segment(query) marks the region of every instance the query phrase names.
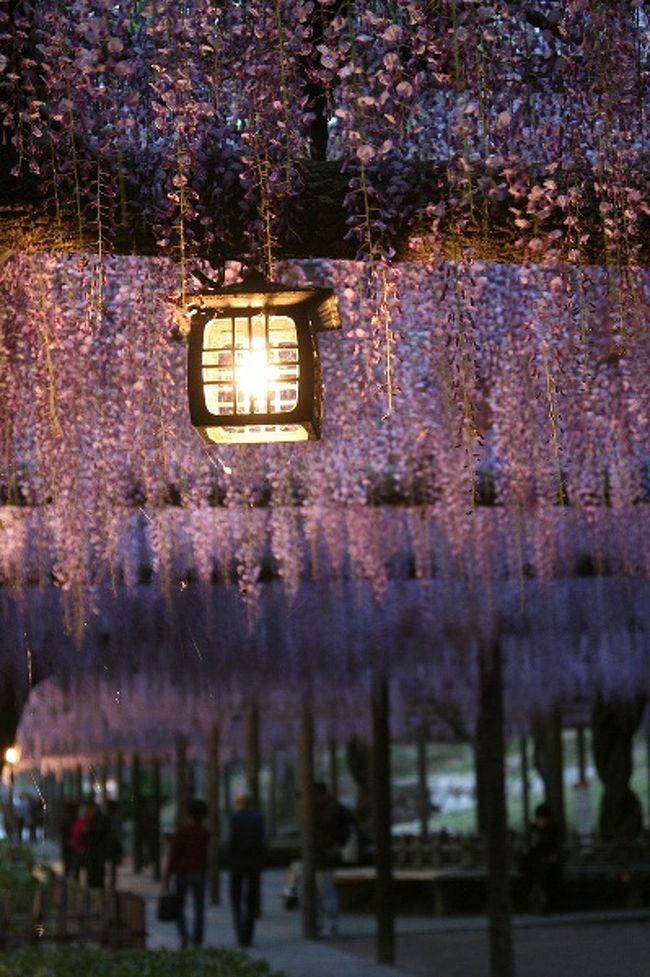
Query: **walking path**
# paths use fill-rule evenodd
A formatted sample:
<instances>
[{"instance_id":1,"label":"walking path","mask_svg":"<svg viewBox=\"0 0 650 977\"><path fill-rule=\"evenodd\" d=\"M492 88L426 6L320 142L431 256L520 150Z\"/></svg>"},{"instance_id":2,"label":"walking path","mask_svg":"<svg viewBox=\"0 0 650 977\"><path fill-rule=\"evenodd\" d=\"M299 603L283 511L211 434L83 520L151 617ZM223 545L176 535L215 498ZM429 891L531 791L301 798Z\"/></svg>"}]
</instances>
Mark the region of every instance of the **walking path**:
<instances>
[{"instance_id":1,"label":"walking path","mask_svg":"<svg viewBox=\"0 0 650 977\"><path fill-rule=\"evenodd\" d=\"M263 914L255 933L255 945L248 951L254 957L267 960L274 969L283 970L287 977L462 977L485 977L489 973L486 919L482 917L400 917L397 922L396 968L375 964L374 919L369 915L343 915L338 937L309 942L300 937L300 912L284 910L281 895L285 872L274 870L264 873ZM514 916L513 929L517 977L646 977L650 971L650 909L631 911L565 914L545 917ZM159 923L155 917L156 899L161 887L146 874L135 876L125 868L120 871L119 887L141 893L147 901L148 947L153 948L175 948L178 943L174 924ZM227 900L227 876L222 879L222 906L208 906L206 921L206 946L236 946Z\"/></svg>"},{"instance_id":2,"label":"walking path","mask_svg":"<svg viewBox=\"0 0 650 977\"><path fill-rule=\"evenodd\" d=\"M487 925L484 916L426 917L401 916L396 921L396 967L376 964L375 923L371 915L344 914L337 937L312 941L302 940L300 912L284 910L282 895L285 871L271 869L263 874L262 917L256 928L254 946L247 951L255 958L266 960L274 970L282 970L287 977L485 977L489 974ZM646 977L650 971L650 909L564 914L541 917L526 915L513 917L513 936L517 977ZM118 888L135 892L145 897L149 949L178 947L175 924L157 922L156 905L161 886L146 871L136 876L126 864L119 869ZM224 872L222 883L222 905L206 907L206 947L236 947L227 899L227 877ZM55 857L54 847L42 846L41 857L49 861Z\"/></svg>"}]
</instances>

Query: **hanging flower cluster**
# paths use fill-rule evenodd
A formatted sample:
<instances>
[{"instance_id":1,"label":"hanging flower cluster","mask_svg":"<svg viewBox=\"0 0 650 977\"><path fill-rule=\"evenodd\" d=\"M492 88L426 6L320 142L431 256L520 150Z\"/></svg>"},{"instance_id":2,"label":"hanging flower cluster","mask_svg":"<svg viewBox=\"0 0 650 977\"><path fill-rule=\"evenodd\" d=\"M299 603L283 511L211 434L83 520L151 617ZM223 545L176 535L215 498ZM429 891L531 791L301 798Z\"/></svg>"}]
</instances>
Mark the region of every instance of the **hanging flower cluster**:
<instances>
[{"instance_id":1,"label":"hanging flower cluster","mask_svg":"<svg viewBox=\"0 0 650 977\"><path fill-rule=\"evenodd\" d=\"M293 677L300 688L312 688L326 654L309 627L311 580L321 586L341 651L334 669L361 683L369 665L393 665L401 654L427 674L437 660L444 694L453 701L474 682L476 643L504 629L499 590L506 585L538 626L549 610L533 597L566 578L647 578L650 567L648 422L650 358L648 331L647 217L648 11L638 0L524 4L495 0L429 0L249 0L245 3L87 0L0 0L0 114L10 145L0 151L0 169L12 165L18 186L42 208L29 211L81 257L3 255L0 277L0 573L4 618L16 626L16 669L31 659L21 623L34 584L55 584L64 598L65 629L78 641L115 610L110 593L164 599L172 621L180 594L201 592L205 634L222 634L225 619L246 653L237 657L241 681ZM326 407L323 441L293 446L205 447L190 430L185 402L184 356L167 303L186 287L193 258L222 262L233 254L291 281L333 284L342 309L343 333L320 338ZM277 263L311 222L307 190L315 175L343 183L345 233L364 262ZM606 690L642 684L636 610L611 636L589 642L585 660ZM547 674L534 647L527 654L519 619L516 658L530 666L507 679L539 696ZM440 640L440 659L422 653L435 631L433 606L455 640ZM483 263L482 255L527 256L535 267ZM388 263L396 252L437 258L425 266ZM628 650L618 686L610 668L616 643ZM457 641L467 650L465 671L452 673ZM267 653L273 642L289 650L271 668ZM10 242L10 252L30 244L29 226ZM214 610L215 583L226 585L227 603ZM327 224L330 197L326 189L316 208ZM167 258L106 257L135 250ZM142 639L142 661L152 665L151 641ZM402 605L402 587L419 595Z\"/></svg>"},{"instance_id":2,"label":"hanging flower cluster","mask_svg":"<svg viewBox=\"0 0 650 977\"><path fill-rule=\"evenodd\" d=\"M0 574L14 588L51 578L69 596L73 630L81 628L96 589L106 582L131 589L155 573L167 590L184 581L233 583L253 608L265 580L278 576L291 598L303 579L364 579L379 595L391 578L549 579L575 574L648 575L648 439L650 351L643 319L650 283L644 272L635 277L637 304L620 307L620 276L610 270L524 270L511 266L448 264L424 271L415 265L386 268L376 287L390 290L393 398L390 412L374 332L367 328L367 292L356 288L361 266L339 262L318 270L337 287L344 331L321 338L326 410L323 441L294 446L205 447L190 428L185 399L184 346L176 340L166 299L174 292L175 269L167 262L133 258L111 259L24 257L9 261L3 271L0 343L3 420L0 466ZM102 277L103 313L98 320L92 302L93 287ZM301 280L298 265L282 269L284 277Z\"/></svg>"},{"instance_id":3,"label":"hanging flower cluster","mask_svg":"<svg viewBox=\"0 0 650 977\"><path fill-rule=\"evenodd\" d=\"M392 735L410 739L414 715L437 716L437 726L471 739L475 734L481 648L498 634L503 648L506 716L510 729L528 730L535 717L559 706L590 703L598 693L606 699L627 698L649 692L647 645L649 582L603 579L566 580L547 590L528 580L523 600L517 582L501 583L498 588L457 580L451 586L445 582L389 581L379 604L368 586L353 582L301 584L294 604L288 604L278 583L267 585L256 624L252 630L245 608L234 592L217 587L208 606L195 586L176 591L172 603L154 586L140 588L134 595L104 596L102 618L89 620L81 656L61 633L58 639L56 678L35 687L22 720L20 739L32 759L59 756L79 763L79 743L89 758L120 749L160 755L172 754L176 735L183 734L201 751L215 722L220 723L224 759L243 756L245 745L242 720L249 702L259 703L266 748L292 749L301 710L308 704L318 719L317 740L324 748L331 739L368 738L372 680L377 669L389 670L393 692ZM21 613L2 638L14 649L29 639L33 659L39 659L61 612L50 594L46 627L38 624L45 607L41 594L26 594Z\"/></svg>"},{"instance_id":4,"label":"hanging flower cluster","mask_svg":"<svg viewBox=\"0 0 650 977\"><path fill-rule=\"evenodd\" d=\"M636 261L648 212L647 185L648 12L638 0L604 5L597 0L531 5L495 0L440 0L433 15L428 0L309 0L249 0L245 3L193 0L189 3L89 0L53 5L47 0L4 0L0 8L0 109L18 152L17 171L37 173L57 215L77 224L78 237L101 248L151 222L159 241L182 256L187 251L217 254L225 247L242 246L260 262L270 263L275 240L285 232L302 183L303 163L311 158L338 160L349 180L346 209L349 233L366 255L390 254L408 221L420 242L443 233L452 252L468 238L498 237L503 212L513 211L515 228L533 259L565 257L577 263L593 255L619 266Z\"/></svg>"}]
</instances>

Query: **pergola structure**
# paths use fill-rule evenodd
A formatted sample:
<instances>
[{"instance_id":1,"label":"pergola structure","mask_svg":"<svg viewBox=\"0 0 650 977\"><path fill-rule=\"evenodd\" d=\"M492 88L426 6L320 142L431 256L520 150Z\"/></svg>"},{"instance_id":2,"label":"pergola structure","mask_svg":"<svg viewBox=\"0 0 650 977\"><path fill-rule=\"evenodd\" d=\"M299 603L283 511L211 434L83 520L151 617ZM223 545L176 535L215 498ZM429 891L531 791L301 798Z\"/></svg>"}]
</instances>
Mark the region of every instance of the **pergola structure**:
<instances>
[{"instance_id":1,"label":"pergola structure","mask_svg":"<svg viewBox=\"0 0 650 977\"><path fill-rule=\"evenodd\" d=\"M198 591L211 668L226 668L233 684L254 682L260 694L290 673L298 695L365 673L374 676L377 706L385 705L388 676L400 668L461 703L480 731L494 803L490 813L492 968L501 977L513 973L504 878L507 859L502 783L502 669L529 692L536 709L571 695L571 686L614 702L647 694L648 430L650 383L647 162L648 11L639 1L442 0L433 12L427 0L357 0L123 3L5 0L0 6L0 104L5 137L0 152L0 494L3 740L12 739L29 688L44 676L90 665L156 674L182 669L197 650L181 642L177 602ZM192 269L236 281L242 261L288 283L333 287L341 308L344 333L320 338L325 400L323 440L309 445L205 448L187 424L181 343L170 303L187 292ZM166 622L154 641L113 640L141 596L168 604ZM321 631L310 628L311 593L319 593ZM393 953L387 923L380 955ZM380 869L388 892L391 865Z\"/></svg>"}]
</instances>

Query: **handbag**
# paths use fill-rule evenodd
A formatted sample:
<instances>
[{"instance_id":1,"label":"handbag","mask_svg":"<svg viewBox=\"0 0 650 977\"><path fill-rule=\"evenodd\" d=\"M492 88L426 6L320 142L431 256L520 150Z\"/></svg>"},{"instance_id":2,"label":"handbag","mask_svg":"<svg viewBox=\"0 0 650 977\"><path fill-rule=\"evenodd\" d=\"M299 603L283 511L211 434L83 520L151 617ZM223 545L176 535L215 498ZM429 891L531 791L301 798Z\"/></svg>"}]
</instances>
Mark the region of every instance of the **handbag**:
<instances>
[{"instance_id":1,"label":"handbag","mask_svg":"<svg viewBox=\"0 0 650 977\"><path fill-rule=\"evenodd\" d=\"M177 894L169 892L164 892L158 897L157 916L158 920L162 922L170 922L178 919L180 912L180 899Z\"/></svg>"}]
</instances>

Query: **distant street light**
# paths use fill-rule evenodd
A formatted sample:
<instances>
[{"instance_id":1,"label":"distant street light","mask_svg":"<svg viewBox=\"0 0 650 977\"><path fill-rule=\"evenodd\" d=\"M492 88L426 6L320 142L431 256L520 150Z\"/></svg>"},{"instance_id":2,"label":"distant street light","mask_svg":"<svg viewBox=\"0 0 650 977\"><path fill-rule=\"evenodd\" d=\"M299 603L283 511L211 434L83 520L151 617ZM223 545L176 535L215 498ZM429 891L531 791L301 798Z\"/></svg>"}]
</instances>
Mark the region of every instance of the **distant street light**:
<instances>
[{"instance_id":1,"label":"distant street light","mask_svg":"<svg viewBox=\"0 0 650 977\"><path fill-rule=\"evenodd\" d=\"M14 784L15 784L15 767L20 760L21 752L19 745L14 745L7 748L4 755L5 762L9 765L9 790L7 820L7 836L12 844L15 840Z\"/></svg>"}]
</instances>

